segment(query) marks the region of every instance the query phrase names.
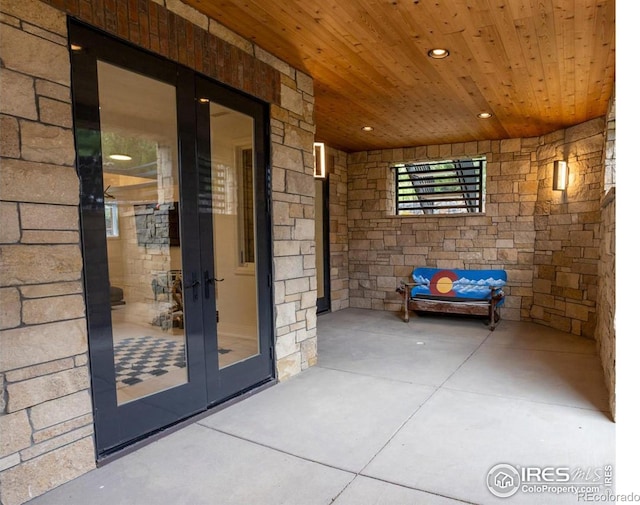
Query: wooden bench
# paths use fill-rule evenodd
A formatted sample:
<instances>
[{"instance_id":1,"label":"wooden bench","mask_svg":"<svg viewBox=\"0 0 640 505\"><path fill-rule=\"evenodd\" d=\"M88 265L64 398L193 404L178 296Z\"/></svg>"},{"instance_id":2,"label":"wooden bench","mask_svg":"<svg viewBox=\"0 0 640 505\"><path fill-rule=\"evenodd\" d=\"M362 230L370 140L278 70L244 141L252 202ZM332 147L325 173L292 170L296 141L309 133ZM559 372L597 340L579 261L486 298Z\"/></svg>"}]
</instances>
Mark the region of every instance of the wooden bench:
<instances>
[{"instance_id":1,"label":"wooden bench","mask_svg":"<svg viewBox=\"0 0 640 505\"><path fill-rule=\"evenodd\" d=\"M489 325L492 332L500 317L497 309L504 304L505 296L502 288L506 285L507 275L504 270L470 270L442 269L422 267L414 269L412 276L414 282L402 282L397 291L403 295L404 322L409 322L409 310L417 311L487 316L489 320Z\"/></svg>"}]
</instances>

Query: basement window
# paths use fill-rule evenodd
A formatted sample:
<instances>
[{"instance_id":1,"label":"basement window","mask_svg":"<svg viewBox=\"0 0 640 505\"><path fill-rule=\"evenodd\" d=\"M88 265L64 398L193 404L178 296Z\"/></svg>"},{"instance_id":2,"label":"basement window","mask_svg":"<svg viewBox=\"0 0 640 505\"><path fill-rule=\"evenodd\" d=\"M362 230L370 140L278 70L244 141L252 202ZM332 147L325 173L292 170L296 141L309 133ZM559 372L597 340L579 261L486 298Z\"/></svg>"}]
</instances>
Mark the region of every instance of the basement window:
<instances>
[{"instance_id":1,"label":"basement window","mask_svg":"<svg viewBox=\"0 0 640 505\"><path fill-rule=\"evenodd\" d=\"M485 190L486 182L486 157L481 157L469 159L447 160L433 162L401 163L391 166L395 173L396 215L434 215L472 213L479 213L484 211Z\"/></svg>"}]
</instances>

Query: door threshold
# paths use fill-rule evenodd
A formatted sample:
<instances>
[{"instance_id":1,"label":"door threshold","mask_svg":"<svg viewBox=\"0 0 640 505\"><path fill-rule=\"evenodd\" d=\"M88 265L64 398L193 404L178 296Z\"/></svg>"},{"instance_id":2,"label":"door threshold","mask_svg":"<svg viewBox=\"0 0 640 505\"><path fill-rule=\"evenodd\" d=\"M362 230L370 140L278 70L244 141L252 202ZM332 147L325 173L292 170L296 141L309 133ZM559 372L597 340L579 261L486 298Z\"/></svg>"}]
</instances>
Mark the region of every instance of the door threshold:
<instances>
[{"instance_id":1,"label":"door threshold","mask_svg":"<svg viewBox=\"0 0 640 505\"><path fill-rule=\"evenodd\" d=\"M128 443L118 448L112 449L112 451L97 458L96 465L98 468L123 457L136 451L171 434L229 407L247 398L272 387L278 383L277 379L270 378L247 390L230 397L218 403L213 404L205 410L196 413L178 422L147 435L140 439Z\"/></svg>"}]
</instances>

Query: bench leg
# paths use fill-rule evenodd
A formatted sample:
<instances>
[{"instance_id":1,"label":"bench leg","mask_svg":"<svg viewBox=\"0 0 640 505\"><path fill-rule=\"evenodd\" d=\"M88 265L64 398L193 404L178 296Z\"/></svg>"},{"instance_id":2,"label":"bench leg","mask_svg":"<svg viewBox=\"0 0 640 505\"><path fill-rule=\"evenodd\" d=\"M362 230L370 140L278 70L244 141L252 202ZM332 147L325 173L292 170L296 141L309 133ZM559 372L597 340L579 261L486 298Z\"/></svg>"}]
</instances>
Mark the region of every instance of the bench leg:
<instances>
[{"instance_id":1,"label":"bench leg","mask_svg":"<svg viewBox=\"0 0 640 505\"><path fill-rule=\"evenodd\" d=\"M407 287L405 287L404 295L403 300L403 312L404 310L403 318L405 323L409 323L409 307L408 309L409 301L410 289Z\"/></svg>"},{"instance_id":2,"label":"bench leg","mask_svg":"<svg viewBox=\"0 0 640 505\"><path fill-rule=\"evenodd\" d=\"M496 317L496 311L495 307L493 303L491 303L490 306L490 331L494 331L496 324L496 320L495 315Z\"/></svg>"}]
</instances>

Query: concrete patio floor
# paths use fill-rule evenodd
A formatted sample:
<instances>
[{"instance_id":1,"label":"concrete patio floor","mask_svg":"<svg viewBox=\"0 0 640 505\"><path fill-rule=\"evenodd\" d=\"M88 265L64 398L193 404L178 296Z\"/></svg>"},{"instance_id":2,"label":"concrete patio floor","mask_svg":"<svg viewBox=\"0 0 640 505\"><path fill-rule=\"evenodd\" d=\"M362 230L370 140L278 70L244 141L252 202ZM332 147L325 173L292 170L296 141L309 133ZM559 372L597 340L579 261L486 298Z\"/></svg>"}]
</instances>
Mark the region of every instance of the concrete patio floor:
<instances>
[{"instance_id":1,"label":"concrete patio floor","mask_svg":"<svg viewBox=\"0 0 640 505\"><path fill-rule=\"evenodd\" d=\"M319 364L288 380L208 416L29 502L33 505L99 505L150 504L221 505L320 504L355 505L540 504L576 504L576 494L526 493L522 488L509 498L496 498L486 487L487 472L498 463L519 467L563 467L593 471L615 463L615 427L607 410L607 394L594 342L534 324L501 321L493 333L480 319L416 317L406 325L396 314L358 309L348 309L318 317Z\"/></svg>"}]
</instances>

